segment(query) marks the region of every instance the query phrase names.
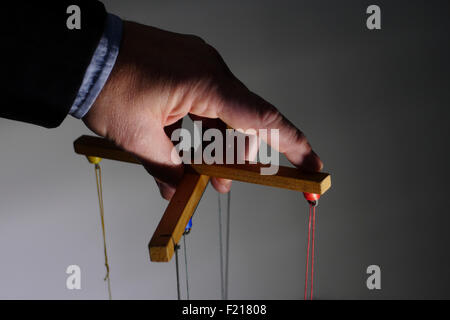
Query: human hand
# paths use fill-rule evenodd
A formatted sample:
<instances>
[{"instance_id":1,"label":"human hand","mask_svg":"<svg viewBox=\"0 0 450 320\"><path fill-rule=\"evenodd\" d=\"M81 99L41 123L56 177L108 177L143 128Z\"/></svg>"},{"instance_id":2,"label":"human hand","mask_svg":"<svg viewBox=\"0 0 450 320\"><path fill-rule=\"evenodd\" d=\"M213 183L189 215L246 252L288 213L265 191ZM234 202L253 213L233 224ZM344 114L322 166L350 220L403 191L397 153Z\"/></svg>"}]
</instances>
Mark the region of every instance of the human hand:
<instances>
[{"instance_id":1,"label":"human hand","mask_svg":"<svg viewBox=\"0 0 450 320\"><path fill-rule=\"evenodd\" d=\"M97 134L113 141L120 147L136 156L155 179L164 198L171 199L183 174L183 165L173 163L171 156L174 145L169 137L171 132L181 126L181 119L187 115L203 120L210 126L224 129L225 123L234 128L246 129L279 129L279 152L284 153L289 161L299 168L308 171L319 171L322 167L322 162L313 151L304 134L280 113L275 107L247 89L230 71L221 57L215 49L196 36L178 34L130 22L124 22L123 37L119 55L107 82L88 113L83 119L84 123ZM231 187L231 181L214 177L211 181L216 190L223 193L228 192Z\"/></svg>"}]
</instances>

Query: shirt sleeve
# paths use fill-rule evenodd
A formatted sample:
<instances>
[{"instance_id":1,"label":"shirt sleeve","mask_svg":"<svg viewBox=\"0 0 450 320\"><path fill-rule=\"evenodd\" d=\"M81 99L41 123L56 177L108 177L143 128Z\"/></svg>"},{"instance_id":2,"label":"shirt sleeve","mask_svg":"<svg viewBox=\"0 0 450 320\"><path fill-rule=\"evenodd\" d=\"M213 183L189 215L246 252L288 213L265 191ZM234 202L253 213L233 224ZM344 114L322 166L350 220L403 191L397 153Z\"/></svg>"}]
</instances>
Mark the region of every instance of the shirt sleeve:
<instances>
[{"instance_id":1,"label":"shirt sleeve","mask_svg":"<svg viewBox=\"0 0 450 320\"><path fill-rule=\"evenodd\" d=\"M112 14L108 14L105 23L105 28L98 45L86 70L80 87L73 104L70 109L69 114L76 118L80 119L84 117L91 107L105 84L115 64L119 52L122 35L123 23L120 18Z\"/></svg>"}]
</instances>

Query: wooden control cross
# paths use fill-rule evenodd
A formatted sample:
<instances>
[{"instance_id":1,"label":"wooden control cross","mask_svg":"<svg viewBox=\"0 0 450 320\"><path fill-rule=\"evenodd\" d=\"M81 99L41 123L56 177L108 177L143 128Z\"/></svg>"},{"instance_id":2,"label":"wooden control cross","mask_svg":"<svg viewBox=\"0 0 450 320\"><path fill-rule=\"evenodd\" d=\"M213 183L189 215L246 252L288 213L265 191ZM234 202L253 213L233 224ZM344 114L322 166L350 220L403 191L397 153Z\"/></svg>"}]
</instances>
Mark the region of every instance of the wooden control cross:
<instances>
[{"instance_id":1,"label":"wooden control cross","mask_svg":"<svg viewBox=\"0 0 450 320\"><path fill-rule=\"evenodd\" d=\"M169 262L174 254L175 246L180 240L186 227L194 212L211 177L216 177L269 186L322 195L331 187L331 178L329 174L320 172L314 173L301 172L296 168L280 166L276 175L260 175L261 164L191 164L185 166L185 173L174 195L170 201L160 222L157 227L149 244L150 260L156 262ZM81 136L74 143L74 148L76 153L90 157L101 158L139 164L141 163L130 154L122 150L110 142L102 138L90 136Z\"/></svg>"}]
</instances>

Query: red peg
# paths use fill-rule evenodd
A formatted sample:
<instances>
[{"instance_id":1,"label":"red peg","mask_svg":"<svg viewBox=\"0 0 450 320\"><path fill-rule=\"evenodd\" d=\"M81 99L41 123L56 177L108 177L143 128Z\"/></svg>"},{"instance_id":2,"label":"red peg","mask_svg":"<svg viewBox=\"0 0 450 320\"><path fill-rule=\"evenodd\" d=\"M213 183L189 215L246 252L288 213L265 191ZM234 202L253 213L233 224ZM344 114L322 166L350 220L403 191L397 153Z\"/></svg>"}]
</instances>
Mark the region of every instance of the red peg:
<instances>
[{"instance_id":1,"label":"red peg","mask_svg":"<svg viewBox=\"0 0 450 320\"><path fill-rule=\"evenodd\" d=\"M320 194L310 193L305 193L307 192L303 193L303 194L305 198L308 202L310 205L315 206L318 204L318 201L320 197Z\"/></svg>"},{"instance_id":2,"label":"red peg","mask_svg":"<svg viewBox=\"0 0 450 320\"><path fill-rule=\"evenodd\" d=\"M320 194L310 193L305 193L307 192L303 193L304 196L306 200L311 201L315 201L319 200L320 196Z\"/></svg>"}]
</instances>

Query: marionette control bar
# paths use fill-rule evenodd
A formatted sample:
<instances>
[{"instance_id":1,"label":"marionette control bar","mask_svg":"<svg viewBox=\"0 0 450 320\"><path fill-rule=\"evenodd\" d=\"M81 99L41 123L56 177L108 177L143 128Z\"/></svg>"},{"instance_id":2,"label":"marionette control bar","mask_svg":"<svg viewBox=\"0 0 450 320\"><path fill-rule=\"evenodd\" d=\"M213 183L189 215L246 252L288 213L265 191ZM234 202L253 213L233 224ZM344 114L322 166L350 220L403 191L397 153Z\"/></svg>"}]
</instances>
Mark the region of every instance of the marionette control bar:
<instances>
[{"instance_id":1,"label":"marionette control bar","mask_svg":"<svg viewBox=\"0 0 450 320\"><path fill-rule=\"evenodd\" d=\"M187 224L192 216L199 201L208 183L210 177L216 177L263 185L288 189L310 194L323 195L331 186L331 176L327 173L320 172L310 173L302 172L296 168L280 166L275 175L261 175L261 168L263 164L192 164L186 165L185 174L167 208L149 244L151 261L167 262L172 258L175 246L180 240ZM80 136L74 143L75 152L82 155L131 163L141 164L134 156L124 151L106 139L90 136Z\"/></svg>"}]
</instances>

